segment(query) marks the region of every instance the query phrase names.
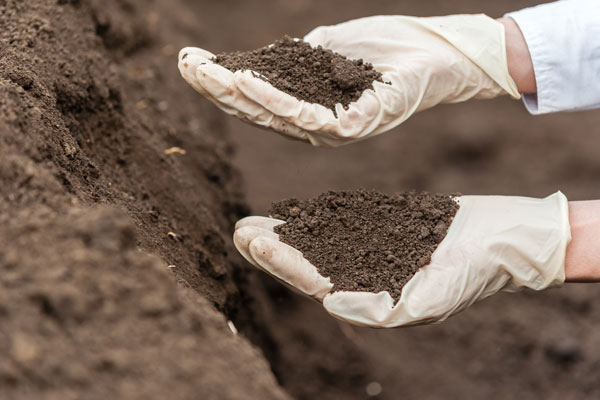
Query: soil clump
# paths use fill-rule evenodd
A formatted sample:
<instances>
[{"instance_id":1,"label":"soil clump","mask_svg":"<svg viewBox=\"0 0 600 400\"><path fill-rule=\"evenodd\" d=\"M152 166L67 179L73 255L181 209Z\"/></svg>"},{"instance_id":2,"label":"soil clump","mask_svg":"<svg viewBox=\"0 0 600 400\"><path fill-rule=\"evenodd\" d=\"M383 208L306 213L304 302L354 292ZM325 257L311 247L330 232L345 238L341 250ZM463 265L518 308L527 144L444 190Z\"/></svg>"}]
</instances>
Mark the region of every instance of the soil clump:
<instances>
[{"instance_id":1,"label":"soil clump","mask_svg":"<svg viewBox=\"0 0 600 400\"><path fill-rule=\"evenodd\" d=\"M304 201L290 199L274 203L270 211L271 216L287 222L274 228L281 241L301 251L306 259L316 266L321 274L331 278L335 291L366 291L375 293L387 290L396 301L400 298L402 288L420 268L430 263L432 254L443 239L459 207L451 195L409 192L389 196L379 192L360 189L355 191L328 192L315 198Z\"/></svg>"},{"instance_id":2,"label":"soil clump","mask_svg":"<svg viewBox=\"0 0 600 400\"><path fill-rule=\"evenodd\" d=\"M308 43L301 41L297 41L287 35L273 44L253 51L241 52L223 53L216 55L214 61L218 64L232 71L245 70L251 70L260 74L262 79L270 83L276 88L297 98L308 102L321 104L335 112L335 105L340 103L346 108L360 97L365 90L373 88L373 81L382 81L380 73L373 69L372 65L359 60L351 60L328 49L324 49L320 46L314 48Z\"/></svg>"}]
</instances>

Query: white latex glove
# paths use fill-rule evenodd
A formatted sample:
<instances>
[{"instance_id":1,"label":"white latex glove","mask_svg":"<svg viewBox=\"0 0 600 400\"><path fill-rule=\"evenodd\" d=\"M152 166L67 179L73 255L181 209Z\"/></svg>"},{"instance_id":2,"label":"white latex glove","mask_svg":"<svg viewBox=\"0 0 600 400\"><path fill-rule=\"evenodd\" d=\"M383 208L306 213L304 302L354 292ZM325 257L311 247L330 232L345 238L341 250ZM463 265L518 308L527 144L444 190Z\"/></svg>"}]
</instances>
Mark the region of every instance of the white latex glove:
<instances>
[{"instance_id":1,"label":"white latex glove","mask_svg":"<svg viewBox=\"0 0 600 400\"><path fill-rule=\"evenodd\" d=\"M562 284L565 278L564 265L566 248L571 238L566 197L558 192L544 199L500 196L461 196L458 200L460 207L444 239L432 255L431 263L418 271L403 288L400 300L396 304L387 291L376 293L339 291L334 293L329 278L321 276L313 265L302 256L301 252L279 241L272 228L284 221L263 217L247 217L237 222L234 237L235 247L250 263L304 294L322 302L326 310L334 316L355 324L376 327L391 327L438 322L501 290L511 292L526 288L541 290Z\"/></svg>"},{"instance_id":2,"label":"white latex glove","mask_svg":"<svg viewBox=\"0 0 600 400\"><path fill-rule=\"evenodd\" d=\"M302 101L275 88L251 71L232 72L212 62L213 54L205 50L191 47L182 49L179 55L179 68L184 79L199 92L224 111L252 124L271 129L293 138L309 141L314 145L337 146L355 141L387 131L403 122L414 113L442 103L455 103L474 98L490 98L506 93L516 98L520 97L516 87L508 72L504 28L502 24L482 14L423 18L400 16L379 16L359 19L333 26L316 28L303 39L314 47L318 45L335 51L351 59L361 59L372 64L377 71L381 72L383 81L391 84L373 82L374 90L366 90L358 100L345 109L339 103L336 107L337 117L331 110L320 105Z\"/></svg>"}]
</instances>

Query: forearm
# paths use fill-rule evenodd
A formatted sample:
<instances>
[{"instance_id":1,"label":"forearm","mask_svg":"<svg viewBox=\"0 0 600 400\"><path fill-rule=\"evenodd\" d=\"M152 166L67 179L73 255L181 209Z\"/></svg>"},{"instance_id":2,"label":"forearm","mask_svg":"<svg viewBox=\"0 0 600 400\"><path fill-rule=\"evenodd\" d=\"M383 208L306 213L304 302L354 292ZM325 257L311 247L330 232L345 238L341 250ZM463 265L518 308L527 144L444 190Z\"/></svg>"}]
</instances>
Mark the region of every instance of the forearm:
<instances>
[{"instance_id":1,"label":"forearm","mask_svg":"<svg viewBox=\"0 0 600 400\"><path fill-rule=\"evenodd\" d=\"M571 229L572 239L571 243L567 247L565 263L566 282L600 282L600 200L594 201L581 201L569 202L569 217Z\"/></svg>"},{"instance_id":2,"label":"forearm","mask_svg":"<svg viewBox=\"0 0 600 400\"><path fill-rule=\"evenodd\" d=\"M507 54L508 70L520 93L531 94L536 93L536 82L533 64L527 44L523 35L520 29L514 20L510 18L501 18L497 20L505 27L505 35Z\"/></svg>"}]
</instances>

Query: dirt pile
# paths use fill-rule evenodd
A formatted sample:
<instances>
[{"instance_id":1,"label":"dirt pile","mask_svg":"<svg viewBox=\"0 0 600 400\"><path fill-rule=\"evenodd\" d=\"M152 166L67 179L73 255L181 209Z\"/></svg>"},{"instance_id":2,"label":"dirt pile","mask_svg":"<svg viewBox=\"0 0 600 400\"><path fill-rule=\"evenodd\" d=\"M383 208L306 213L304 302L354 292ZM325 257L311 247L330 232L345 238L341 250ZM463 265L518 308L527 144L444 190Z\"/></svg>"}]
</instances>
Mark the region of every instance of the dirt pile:
<instances>
[{"instance_id":1,"label":"dirt pile","mask_svg":"<svg viewBox=\"0 0 600 400\"><path fill-rule=\"evenodd\" d=\"M7 246L0 254L2 265L0 277L0 350L3 356L0 362L0 391L2 398L121 399L197 398L216 399L228 398L245 399L248 392L260 397L286 398L276 389L274 380L260 354L243 340L224 330L226 321L206 300L190 289L177 289L163 261L136 249L135 227L127 216L111 207L74 207L60 215L53 215L44 210L34 210L29 219L12 220L0 233L0 240Z\"/></svg>"},{"instance_id":2,"label":"dirt pile","mask_svg":"<svg viewBox=\"0 0 600 400\"><path fill-rule=\"evenodd\" d=\"M365 63L361 60L350 60L330 50L321 47L313 48L308 43L285 36L271 45L260 49L244 52L223 53L216 55L215 62L232 71L245 70L251 70L257 73L276 88L297 98L312 103L318 103L335 111L335 105L341 103L346 109L350 103L357 100L366 89L373 89L373 81L381 81L381 74L373 69L372 65Z\"/></svg>"},{"instance_id":3,"label":"dirt pile","mask_svg":"<svg viewBox=\"0 0 600 400\"><path fill-rule=\"evenodd\" d=\"M354 191L329 192L305 201L293 199L273 203L269 215L287 222L274 228L281 241L301 251L305 258L317 267L321 275L329 277L334 285L333 290L378 292L386 290L395 300L399 300L402 288L420 268L430 263L432 254L445 236L452 220L458 209L458 204L448 195L408 192L390 196L375 191L358 190Z\"/></svg>"},{"instance_id":4,"label":"dirt pile","mask_svg":"<svg viewBox=\"0 0 600 400\"><path fill-rule=\"evenodd\" d=\"M285 398L261 354L243 338L234 336L215 307L233 316L244 313L244 305L226 249L232 222L246 213L239 190L238 176L226 160L232 151L220 128L221 120L191 100L196 97L180 79L176 71L176 53L189 34L190 25L168 13L168 7L186 8L183 2L165 4L142 1L7 1L0 3L0 229L0 397L5 398L206 398ZM186 151L170 151L175 146Z\"/></svg>"}]
</instances>

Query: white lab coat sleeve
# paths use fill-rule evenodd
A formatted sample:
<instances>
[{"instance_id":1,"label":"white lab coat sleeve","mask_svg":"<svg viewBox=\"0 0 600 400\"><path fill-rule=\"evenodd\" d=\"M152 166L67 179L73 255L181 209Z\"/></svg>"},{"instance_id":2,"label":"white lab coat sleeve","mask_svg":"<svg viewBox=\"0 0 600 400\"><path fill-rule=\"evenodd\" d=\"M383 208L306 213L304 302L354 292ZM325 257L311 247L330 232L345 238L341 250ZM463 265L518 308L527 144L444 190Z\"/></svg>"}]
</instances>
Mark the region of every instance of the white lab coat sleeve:
<instances>
[{"instance_id":1,"label":"white lab coat sleeve","mask_svg":"<svg viewBox=\"0 0 600 400\"><path fill-rule=\"evenodd\" d=\"M541 5L506 14L506 16L514 19L522 31L532 58L537 86L537 94L523 96L525 105L531 114L540 114L563 111L573 111L600 108L600 0L563 0Z\"/></svg>"}]
</instances>

